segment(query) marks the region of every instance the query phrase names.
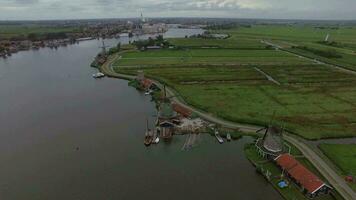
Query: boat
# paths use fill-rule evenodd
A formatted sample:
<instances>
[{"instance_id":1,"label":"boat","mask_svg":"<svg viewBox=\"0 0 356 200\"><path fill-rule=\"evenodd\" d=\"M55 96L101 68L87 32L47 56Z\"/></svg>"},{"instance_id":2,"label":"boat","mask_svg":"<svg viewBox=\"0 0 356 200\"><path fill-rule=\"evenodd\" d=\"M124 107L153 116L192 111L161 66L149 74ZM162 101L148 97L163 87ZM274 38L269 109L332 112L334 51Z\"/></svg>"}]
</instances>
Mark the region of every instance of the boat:
<instances>
[{"instance_id":1,"label":"boat","mask_svg":"<svg viewBox=\"0 0 356 200\"><path fill-rule=\"evenodd\" d=\"M158 136L154 141L154 144L158 144L160 140Z\"/></svg>"},{"instance_id":2,"label":"boat","mask_svg":"<svg viewBox=\"0 0 356 200\"><path fill-rule=\"evenodd\" d=\"M153 141L153 134L152 130L148 128L148 119L146 122L146 129L144 142L145 146L149 146Z\"/></svg>"},{"instance_id":3,"label":"boat","mask_svg":"<svg viewBox=\"0 0 356 200\"><path fill-rule=\"evenodd\" d=\"M151 95L153 91L151 90L149 90L145 92L145 95Z\"/></svg>"},{"instance_id":4,"label":"boat","mask_svg":"<svg viewBox=\"0 0 356 200\"><path fill-rule=\"evenodd\" d=\"M218 131L216 129L215 131L215 136L218 141L220 144L224 143L224 141L221 136L220 136Z\"/></svg>"},{"instance_id":5,"label":"boat","mask_svg":"<svg viewBox=\"0 0 356 200\"><path fill-rule=\"evenodd\" d=\"M94 79L95 78L96 79L105 77L105 74L104 74L100 72L92 75Z\"/></svg>"},{"instance_id":6,"label":"boat","mask_svg":"<svg viewBox=\"0 0 356 200\"><path fill-rule=\"evenodd\" d=\"M145 136L144 142L145 146L147 146L151 145L151 144L153 140L153 138L150 133L152 131L150 129L146 131Z\"/></svg>"},{"instance_id":7,"label":"boat","mask_svg":"<svg viewBox=\"0 0 356 200\"><path fill-rule=\"evenodd\" d=\"M230 134L229 132L227 135L227 141L229 141L229 143L232 139L231 135Z\"/></svg>"}]
</instances>

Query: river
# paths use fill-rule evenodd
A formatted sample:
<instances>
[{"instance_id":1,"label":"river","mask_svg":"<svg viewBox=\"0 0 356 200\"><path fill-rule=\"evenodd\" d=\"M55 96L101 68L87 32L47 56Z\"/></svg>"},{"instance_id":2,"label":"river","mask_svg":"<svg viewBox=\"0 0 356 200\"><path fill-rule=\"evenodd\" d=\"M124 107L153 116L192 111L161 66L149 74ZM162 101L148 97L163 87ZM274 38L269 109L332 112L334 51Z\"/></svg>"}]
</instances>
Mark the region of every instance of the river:
<instances>
[{"instance_id":1,"label":"river","mask_svg":"<svg viewBox=\"0 0 356 200\"><path fill-rule=\"evenodd\" d=\"M143 136L145 128L145 120L148 116L152 125L156 109L150 98L127 86L127 81L107 78L95 81L91 76L96 70L88 66L100 49L101 40L83 41L76 45L58 48L57 50L46 48L35 51L20 52L6 59L0 59L0 90L1 94L0 105L0 200L37 200L49 199L53 200L144 199L203 199L207 200L224 199L256 199L271 200L281 199L278 193L255 170L244 156L242 147L252 138L245 138L235 142L219 145L214 138L207 135L201 135L198 146L189 151L181 151L185 136L175 136L170 144L163 143L147 148L143 144ZM183 36L193 32L188 30L170 30L165 37ZM115 45L119 40L106 40L107 45ZM122 38L121 43L127 43L128 39Z\"/></svg>"}]
</instances>

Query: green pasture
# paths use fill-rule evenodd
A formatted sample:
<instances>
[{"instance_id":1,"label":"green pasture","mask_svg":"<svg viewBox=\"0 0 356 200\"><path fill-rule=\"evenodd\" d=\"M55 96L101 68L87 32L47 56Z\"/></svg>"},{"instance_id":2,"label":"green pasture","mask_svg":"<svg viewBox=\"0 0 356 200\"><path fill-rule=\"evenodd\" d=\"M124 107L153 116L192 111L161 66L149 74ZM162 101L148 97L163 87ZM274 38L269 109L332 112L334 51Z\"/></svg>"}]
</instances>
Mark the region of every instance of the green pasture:
<instances>
[{"instance_id":1,"label":"green pasture","mask_svg":"<svg viewBox=\"0 0 356 200\"><path fill-rule=\"evenodd\" d=\"M0 25L0 38L3 38L8 39L12 37L19 36L21 35L26 36L32 33L39 34L51 33L72 32L78 32L80 28L72 27L53 27L34 25Z\"/></svg>"},{"instance_id":2,"label":"green pasture","mask_svg":"<svg viewBox=\"0 0 356 200\"><path fill-rule=\"evenodd\" d=\"M346 67L350 69L355 69L356 59L352 48L356 43L356 29L352 27L328 27L316 28L311 26L259 25L251 28L241 27L228 30L213 31L213 32L230 34L231 38L218 40L195 38L169 39L170 43L181 48L126 53L114 63L115 70L121 73L136 74L138 70L143 70L148 77L152 77L166 83L173 88L190 104L200 109L231 121L262 125L266 125L272 122L284 126L290 131L307 139L350 137L356 136L356 88L356 76L342 71L334 67L321 64L312 60L316 59ZM307 59L284 51L268 49L262 44L260 40L269 40L282 46L287 50L311 58ZM326 58L304 49L292 48L292 46L305 46L317 51L331 51L341 55L341 58ZM321 43L329 32L331 41L337 41L337 43ZM265 74L273 78L277 82L269 81ZM266 74L259 72L257 68Z\"/></svg>"},{"instance_id":3,"label":"green pasture","mask_svg":"<svg viewBox=\"0 0 356 200\"><path fill-rule=\"evenodd\" d=\"M336 29L333 27L326 27L322 29L309 25L301 25L297 26L287 25L256 25L249 28L244 27L240 27L233 29L229 30L215 31L226 33L232 35L232 39L236 38L259 39L276 39L290 41L305 41L303 42L312 41L323 41L328 33L330 35L329 39L341 42L352 43L356 43L356 36L355 38L356 31L356 27L339 27Z\"/></svg>"},{"instance_id":4,"label":"green pasture","mask_svg":"<svg viewBox=\"0 0 356 200\"><path fill-rule=\"evenodd\" d=\"M123 54L121 59L117 60L113 65L128 66L138 66L161 65L227 65L258 64L280 64L280 65L292 63L306 64L311 62L305 59L297 57L282 51L268 50L246 50L224 49L191 49L187 50L161 50L137 52L130 52Z\"/></svg>"},{"instance_id":5,"label":"green pasture","mask_svg":"<svg viewBox=\"0 0 356 200\"><path fill-rule=\"evenodd\" d=\"M222 39L211 39L189 38L175 38L173 39L169 39L168 41L173 45L178 47L189 48L213 47L218 48L242 49L265 49L266 45L260 42L262 41L255 39L234 38Z\"/></svg>"},{"instance_id":6,"label":"green pasture","mask_svg":"<svg viewBox=\"0 0 356 200\"><path fill-rule=\"evenodd\" d=\"M355 177L356 175L356 145L354 144L323 144L319 145L319 147L323 152L338 168L342 176L346 176L351 175ZM354 183L350 183L351 188L356 191L356 184Z\"/></svg>"},{"instance_id":7,"label":"green pasture","mask_svg":"<svg viewBox=\"0 0 356 200\"><path fill-rule=\"evenodd\" d=\"M282 85L277 85L269 80L252 66L181 66L159 66L138 67L117 67L116 70L121 73L134 74L139 70L143 70L148 76L156 78L175 88L188 103L215 115L232 121L263 125L269 124L274 117L274 123L286 126L290 130L308 139L355 136L356 132L356 125L352 122L356 121L356 115L349 110L356 110L356 104L352 103L356 99L355 76L341 72L333 68L320 65L291 65L287 66L269 65L260 65L259 68L270 75Z\"/></svg>"}]
</instances>

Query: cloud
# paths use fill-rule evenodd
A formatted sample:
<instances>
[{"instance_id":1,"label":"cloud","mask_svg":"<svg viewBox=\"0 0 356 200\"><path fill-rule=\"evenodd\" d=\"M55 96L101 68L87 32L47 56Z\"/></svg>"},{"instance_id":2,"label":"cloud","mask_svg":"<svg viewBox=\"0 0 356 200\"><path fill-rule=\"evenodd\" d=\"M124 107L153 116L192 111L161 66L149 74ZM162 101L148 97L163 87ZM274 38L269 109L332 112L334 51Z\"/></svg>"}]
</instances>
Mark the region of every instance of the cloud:
<instances>
[{"instance_id":1,"label":"cloud","mask_svg":"<svg viewBox=\"0 0 356 200\"><path fill-rule=\"evenodd\" d=\"M84 0L0 0L0 19L60 19L83 18L136 17L142 12L149 17L214 17L258 18L308 19L306 18L317 19L356 19L356 1L352 0L274 0Z\"/></svg>"}]
</instances>

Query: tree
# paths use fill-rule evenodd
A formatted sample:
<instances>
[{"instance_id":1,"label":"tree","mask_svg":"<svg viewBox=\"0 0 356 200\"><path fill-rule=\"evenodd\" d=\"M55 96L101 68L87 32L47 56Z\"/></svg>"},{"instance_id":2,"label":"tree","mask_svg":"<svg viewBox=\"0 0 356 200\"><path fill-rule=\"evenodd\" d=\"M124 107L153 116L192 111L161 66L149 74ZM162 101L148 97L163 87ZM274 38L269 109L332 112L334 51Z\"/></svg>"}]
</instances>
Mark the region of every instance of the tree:
<instances>
[{"instance_id":1,"label":"tree","mask_svg":"<svg viewBox=\"0 0 356 200\"><path fill-rule=\"evenodd\" d=\"M34 41L38 40L38 35L35 33L30 33L30 35L29 33L27 37L28 39L29 40Z\"/></svg>"},{"instance_id":2,"label":"tree","mask_svg":"<svg viewBox=\"0 0 356 200\"><path fill-rule=\"evenodd\" d=\"M156 37L157 42L159 43L163 43L164 41L163 35L160 35Z\"/></svg>"},{"instance_id":3,"label":"tree","mask_svg":"<svg viewBox=\"0 0 356 200\"><path fill-rule=\"evenodd\" d=\"M117 47L117 51L118 53L121 49L121 43L120 42L118 43L116 49Z\"/></svg>"}]
</instances>

